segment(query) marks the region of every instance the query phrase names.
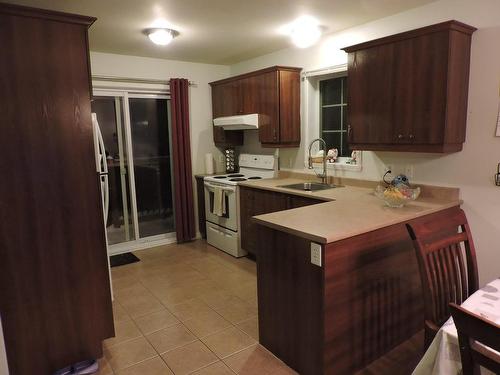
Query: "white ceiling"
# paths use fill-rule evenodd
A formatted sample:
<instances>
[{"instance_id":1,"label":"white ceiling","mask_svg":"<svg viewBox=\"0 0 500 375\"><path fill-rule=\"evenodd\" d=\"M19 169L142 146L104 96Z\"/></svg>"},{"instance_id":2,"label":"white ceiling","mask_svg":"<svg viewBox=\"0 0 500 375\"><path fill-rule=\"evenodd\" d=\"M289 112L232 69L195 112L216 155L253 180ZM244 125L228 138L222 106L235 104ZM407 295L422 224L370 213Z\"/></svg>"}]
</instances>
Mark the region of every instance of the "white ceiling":
<instances>
[{"instance_id":1,"label":"white ceiling","mask_svg":"<svg viewBox=\"0 0 500 375\"><path fill-rule=\"evenodd\" d=\"M390 15L431 2L434 0L6 0L12 3L93 16L99 18L90 30L90 49L95 51L217 64L231 64L291 46L287 37L277 32L280 27L292 21L299 16L306 14L317 18L326 29L327 33L337 31ZM169 45L165 47L153 45L142 32L146 28L154 26L154 22L160 19L166 21L171 27L179 31L180 35Z\"/></svg>"}]
</instances>

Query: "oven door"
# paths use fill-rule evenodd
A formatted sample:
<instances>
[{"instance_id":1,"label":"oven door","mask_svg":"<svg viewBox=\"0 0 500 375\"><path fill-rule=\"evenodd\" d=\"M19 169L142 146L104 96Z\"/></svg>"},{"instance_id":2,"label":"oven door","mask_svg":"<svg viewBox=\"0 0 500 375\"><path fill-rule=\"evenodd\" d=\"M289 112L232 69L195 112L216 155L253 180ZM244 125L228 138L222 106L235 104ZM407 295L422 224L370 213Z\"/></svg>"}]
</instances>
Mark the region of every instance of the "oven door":
<instances>
[{"instance_id":1,"label":"oven door","mask_svg":"<svg viewBox=\"0 0 500 375\"><path fill-rule=\"evenodd\" d=\"M237 206L237 186L232 186L210 182L204 182L205 200L205 212L206 220L212 223L216 224L233 231L238 231ZM225 200L225 212L221 217L213 213L214 206L215 188L219 188L223 190L223 197Z\"/></svg>"}]
</instances>

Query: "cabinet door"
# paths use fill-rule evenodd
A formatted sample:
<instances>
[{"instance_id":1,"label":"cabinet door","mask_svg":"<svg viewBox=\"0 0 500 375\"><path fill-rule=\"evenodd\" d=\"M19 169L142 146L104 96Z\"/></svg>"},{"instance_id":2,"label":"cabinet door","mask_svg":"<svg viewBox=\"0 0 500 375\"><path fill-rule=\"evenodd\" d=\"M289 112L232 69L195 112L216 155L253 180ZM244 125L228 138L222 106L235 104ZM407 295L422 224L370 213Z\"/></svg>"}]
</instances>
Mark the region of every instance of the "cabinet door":
<instances>
[{"instance_id":1,"label":"cabinet door","mask_svg":"<svg viewBox=\"0 0 500 375\"><path fill-rule=\"evenodd\" d=\"M236 115L240 109L240 105L238 97L239 91L239 85L235 82L229 82L212 86L212 98L213 118Z\"/></svg>"},{"instance_id":2,"label":"cabinet door","mask_svg":"<svg viewBox=\"0 0 500 375\"><path fill-rule=\"evenodd\" d=\"M206 226L205 207L204 184L203 176L195 176L196 180L197 195L198 213L198 217L199 231L202 237L202 238L206 238Z\"/></svg>"},{"instance_id":3,"label":"cabinet door","mask_svg":"<svg viewBox=\"0 0 500 375\"><path fill-rule=\"evenodd\" d=\"M433 144L441 144L444 140L444 129L446 101L448 49L448 37L447 32L440 32L402 41L394 45L395 53L398 57L395 61L394 96L394 122L398 127L396 133L398 143Z\"/></svg>"},{"instance_id":4,"label":"cabinet door","mask_svg":"<svg viewBox=\"0 0 500 375\"><path fill-rule=\"evenodd\" d=\"M279 117L279 142L283 144L300 144L300 73L297 71L279 71L279 106L280 110Z\"/></svg>"},{"instance_id":5,"label":"cabinet door","mask_svg":"<svg viewBox=\"0 0 500 375\"><path fill-rule=\"evenodd\" d=\"M239 113L244 114L251 114L260 113L261 108L260 103L261 98L259 97L262 84L260 76L252 76L250 77L244 78L238 81L240 90L239 92L240 96L240 104Z\"/></svg>"},{"instance_id":6,"label":"cabinet door","mask_svg":"<svg viewBox=\"0 0 500 375\"><path fill-rule=\"evenodd\" d=\"M393 75L394 49L392 44L369 48L349 53L348 72L349 70L348 87L349 119L349 139L351 144L369 144L392 143L394 133L392 116L393 100L392 90L393 86Z\"/></svg>"},{"instance_id":7,"label":"cabinet door","mask_svg":"<svg viewBox=\"0 0 500 375\"><path fill-rule=\"evenodd\" d=\"M252 221L252 216L269 213L288 209L286 194L279 193L263 190L255 189L244 187L240 187L240 219L241 245L243 249L257 256L259 246L258 229L258 225Z\"/></svg>"},{"instance_id":8,"label":"cabinet door","mask_svg":"<svg viewBox=\"0 0 500 375\"><path fill-rule=\"evenodd\" d=\"M316 204L322 203L326 202L325 201L314 198L307 197L295 195L289 195L288 202L288 206L290 209L294 208L298 208Z\"/></svg>"},{"instance_id":9,"label":"cabinet door","mask_svg":"<svg viewBox=\"0 0 500 375\"><path fill-rule=\"evenodd\" d=\"M255 253L255 232L254 225L251 221L251 217L254 216L254 199L255 201L254 192L256 190L243 187L240 187L240 225L241 247L245 250L253 254Z\"/></svg>"},{"instance_id":10,"label":"cabinet door","mask_svg":"<svg viewBox=\"0 0 500 375\"><path fill-rule=\"evenodd\" d=\"M239 93L239 85L235 82L221 84L212 86L212 108L213 118L236 115L240 107L240 100L238 99ZM219 146L232 145L243 145L243 131L225 131L219 127L213 127L213 131L214 143Z\"/></svg>"},{"instance_id":11,"label":"cabinet door","mask_svg":"<svg viewBox=\"0 0 500 375\"><path fill-rule=\"evenodd\" d=\"M244 108L247 113L257 113L260 115L259 134L259 139L261 143L271 143L279 141L279 103L278 80L278 75L277 71L273 71L247 78L242 86Z\"/></svg>"}]
</instances>

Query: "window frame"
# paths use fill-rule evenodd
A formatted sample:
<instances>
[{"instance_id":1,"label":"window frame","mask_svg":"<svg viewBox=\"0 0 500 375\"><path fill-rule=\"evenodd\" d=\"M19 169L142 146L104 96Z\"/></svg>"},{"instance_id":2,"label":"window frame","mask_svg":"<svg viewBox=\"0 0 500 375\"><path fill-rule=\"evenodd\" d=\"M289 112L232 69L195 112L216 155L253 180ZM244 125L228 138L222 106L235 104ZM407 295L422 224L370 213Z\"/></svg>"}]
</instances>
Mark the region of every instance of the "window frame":
<instances>
[{"instance_id":1,"label":"window frame","mask_svg":"<svg viewBox=\"0 0 500 375\"><path fill-rule=\"evenodd\" d=\"M308 147L310 142L314 139L322 136L322 126L320 123L322 116L320 112L321 105L320 88L320 81L344 76L348 77L347 72L347 64L341 64L325 68L303 72L302 77L302 91L304 98L302 110L305 129L304 130L304 168L308 167ZM348 172L362 172L363 152L356 149L357 153L357 160L356 164L351 164L351 157L339 157L335 163L327 163L327 169L332 170L340 170ZM318 142L313 147L313 152L317 151L318 147ZM315 163L315 167L320 165Z\"/></svg>"},{"instance_id":2,"label":"window frame","mask_svg":"<svg viewBox=\"0 0 500 375\"><path fill-rule=\"evenodd\" d=\"M323 93L321 89L321 84L326 81L343 78L347 78L347 70L344 74L338 74L332 77L325 77L318 79L318 84L319 98L318 102L319 106L319 137L324 139L323 137L324 133L340 133L340 147L342 150L343 142L343 133L347 134L347 129L348 128L344 129L343 119L344 121L344 111L348 108L347 98L344 102L344 81L341 81L341 100L340 104L331 104L323 105ZM333 107L341 107L340 122L340 130L323 130L323 108L331 108ZM338 156L341 158L349 159L351 156Z\"/></svg>"}]
</instances>

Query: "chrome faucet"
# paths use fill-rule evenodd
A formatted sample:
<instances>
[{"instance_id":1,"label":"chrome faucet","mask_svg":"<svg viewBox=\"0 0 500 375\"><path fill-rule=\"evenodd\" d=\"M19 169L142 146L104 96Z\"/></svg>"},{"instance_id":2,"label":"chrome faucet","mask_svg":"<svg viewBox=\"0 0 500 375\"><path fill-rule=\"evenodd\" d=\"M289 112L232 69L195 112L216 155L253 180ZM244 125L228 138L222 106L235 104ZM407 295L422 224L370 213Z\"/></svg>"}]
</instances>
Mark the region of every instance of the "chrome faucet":
<instances>
[{"instance_id":1,"label":"chrome faucet","mask_svg":"<svg viewBox=\"0 0 500 375\"><path fill-rule=\"evenodd\" d=\"M316 138L311 142L309 146L308 157L308 167L309 169L313 169L316 175L316 176L321 178L323 184L327 184L327 170L326 163L327 157L326 142L321 138ZM322 174L318 174L314 169L313 164L313 160L311 155L311 151L312 145L317 141L321 143L322 143L324 148L323 153L323 170Z\"/></svg>"}]
</instances>

